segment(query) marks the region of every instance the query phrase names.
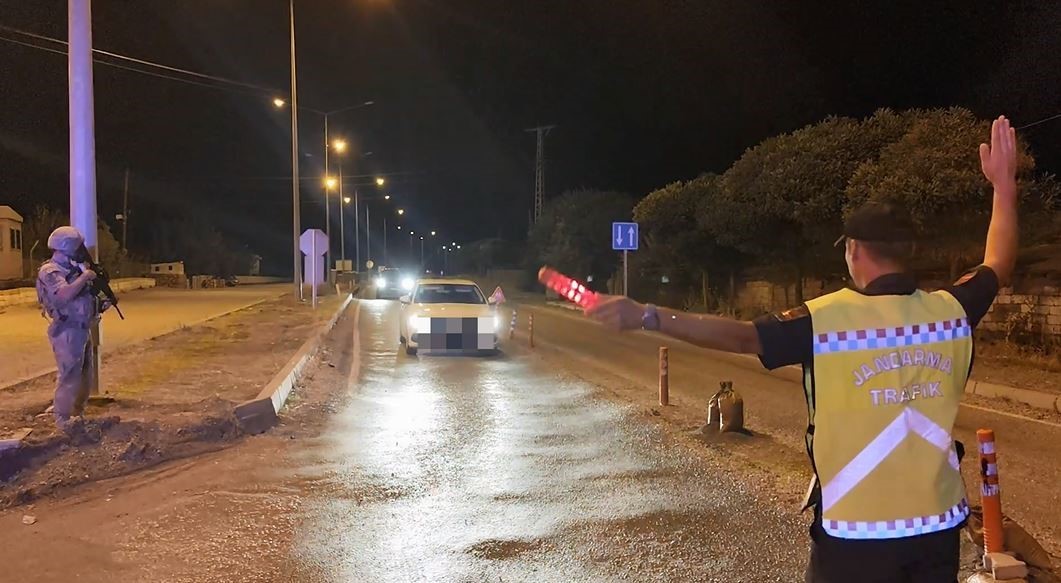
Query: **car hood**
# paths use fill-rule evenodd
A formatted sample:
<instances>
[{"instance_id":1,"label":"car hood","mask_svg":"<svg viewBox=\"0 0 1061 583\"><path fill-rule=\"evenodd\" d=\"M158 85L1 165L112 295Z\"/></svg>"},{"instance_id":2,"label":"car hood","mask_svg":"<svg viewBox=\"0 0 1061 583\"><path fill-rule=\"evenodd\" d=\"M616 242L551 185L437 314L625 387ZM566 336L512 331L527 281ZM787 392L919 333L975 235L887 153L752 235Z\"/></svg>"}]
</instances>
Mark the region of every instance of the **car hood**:
<instances>
[{"instance_id":1,"label":"car hood","mask_svg":"<svg viewBox=\"0 0 1061 583\"><path fill-rule=\"evenodd\" d=\"M493 315L494 311L493 307L487 304L411 304L407 315L420 317L443 318L458 318L487 317Z\"/></svg>"}]
</instances>

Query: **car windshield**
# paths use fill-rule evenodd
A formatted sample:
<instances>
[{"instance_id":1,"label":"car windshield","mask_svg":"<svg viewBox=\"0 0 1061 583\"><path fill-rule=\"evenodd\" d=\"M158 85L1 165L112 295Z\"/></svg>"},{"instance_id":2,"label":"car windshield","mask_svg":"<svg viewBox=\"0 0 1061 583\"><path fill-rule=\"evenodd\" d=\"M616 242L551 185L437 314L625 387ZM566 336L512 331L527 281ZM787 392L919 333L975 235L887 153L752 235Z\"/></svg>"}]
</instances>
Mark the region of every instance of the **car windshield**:
<instances>
[{"instance_id":1,"label":"car windshield","mask_svg":"<svg viewBox=\"0 0 1061 583\"><path fill-rule=\"evenodd\" d=\"M416 291L415 303L432 304L441 303L464 304L483 304L487 302L478 287L468 284L421 284Z\"/></svg>"}]
</instances>

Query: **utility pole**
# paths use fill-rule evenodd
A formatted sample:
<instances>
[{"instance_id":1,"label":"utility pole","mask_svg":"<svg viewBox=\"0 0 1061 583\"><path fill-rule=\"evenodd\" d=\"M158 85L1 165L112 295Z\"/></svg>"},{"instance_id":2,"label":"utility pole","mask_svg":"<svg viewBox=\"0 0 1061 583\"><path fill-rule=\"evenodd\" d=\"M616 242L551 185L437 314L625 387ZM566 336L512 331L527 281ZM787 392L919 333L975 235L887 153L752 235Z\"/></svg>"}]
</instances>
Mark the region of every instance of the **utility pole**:
<instances>
[{"instance_id":1,"label":"utility pole","mask_svg":"<svg viewBox=\"0 0 1061 583\"><path fill-rule=\"evenodd\" d=\"M293 272L295 291L295 298L302 301L303 295L300 243L300 202L299 181L298 118L296 64L295 21L294 0L289 0L290 18L290 62L291 88L292 166L292 197L293 207L292 211L293 231Z\"/></svg>"},{"instance_id":2,"label":"utility pole","mask_svg":"<svg viewBox=\"0 0 1061 583\"><path fill-rule=\"evenodd\" d=\"M367 200L366 203L366 229L367 259L372 261L371 248L371 236L370 213L370 206Z\"/></svg>"},{"instance_id":3,"label":"utility pole","mask_svg":"<svg viewBox=\"0 0 1061 583\"><path fill-rule=\"evenodd\" d=\"M324 157L325 171L322 183L324 190L326 217L326 227L325 232L328 239L328 247L326 251L326 274L330 274L332 267L332 257L331 253L332 243L330 233L330 190L328 186L328 180L330 179L329 168L329 158L330 148L328 124L329 113L324 113L324 138L325 142ZM342 202L340 197L340 211Z\"/></svg>"},{"instance_id":4,"label":"utility pole","mask_svg":"<svg viewBox=\"0 0 1061 583\"><path fill-rule=\"evenodd\" d=\"M89 254L98 262L98 227L96 193L96 170L94 132L94 100L93 77L91 0L68 0L68 42L69 164L70 188L70 211L71 223L82 235ZM94 364L91 368L90 395L99 395L99 380L101 332L99 319L93 317L90 332Z\"/></svg>"},{"instance_id":5,"label":"utility pole","mask_svg":"<svg viewBox=\"0 0 1061 583\"><path fill-rule=\"evenodd\" d=\"M122 226L122 242L123 254L127 255L128 253L127 237L128 233L129 212L128 205L129 183L130 172L129 168L126 168L124 176L123 199Z\"/></svg>"},{"instance_id":6,"label":"utility pole","mask_svg":"<svg viewBox=\"0 0 1061 583\"><path fill-rule=\"evenodd\" d=\"M534 224L538 221L540 217L544 200L544 186L545 168L544 145L545 138L556 125L549 125L547 126L539 126L525 130L527 132L532 132L536 134L536 153L535 176L535 185L533 219Z\"/></svg>"}]
</instances>

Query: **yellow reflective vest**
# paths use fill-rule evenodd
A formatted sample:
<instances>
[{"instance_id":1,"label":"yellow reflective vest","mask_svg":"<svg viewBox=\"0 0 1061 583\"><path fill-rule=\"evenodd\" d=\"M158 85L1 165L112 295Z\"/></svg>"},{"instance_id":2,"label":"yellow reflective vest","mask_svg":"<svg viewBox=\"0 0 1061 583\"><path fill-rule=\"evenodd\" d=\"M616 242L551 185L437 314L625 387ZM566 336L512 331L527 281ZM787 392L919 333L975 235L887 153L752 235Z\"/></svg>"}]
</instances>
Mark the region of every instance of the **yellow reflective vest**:
<instances>
[{"instance_id":1,"label":"yellow reflective vest","mask_svg":"<svg viewBox=\"0 0 1061 583\"><path fill-rule=\"evenodd\" d=\"M969 512L951 433L968 375L972 354L971 328L961 305L949 292L870 296L846 289L806 302L813 328L813 367L806 380L811 416L812 445L810 452L821 490L820 508L823 528L831 536L848 539L889 539L909 537L954 528L965 520Z\"/></svg>"}]
</instances>

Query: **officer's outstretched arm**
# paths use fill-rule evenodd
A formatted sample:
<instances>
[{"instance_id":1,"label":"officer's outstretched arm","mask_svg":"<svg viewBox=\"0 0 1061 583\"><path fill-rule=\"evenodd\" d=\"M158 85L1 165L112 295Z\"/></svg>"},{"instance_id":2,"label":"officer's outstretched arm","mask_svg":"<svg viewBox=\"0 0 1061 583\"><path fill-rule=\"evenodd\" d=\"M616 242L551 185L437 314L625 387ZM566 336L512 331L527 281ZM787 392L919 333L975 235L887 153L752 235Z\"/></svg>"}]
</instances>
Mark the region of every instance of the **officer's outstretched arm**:
<instances>
[{"instance_id":1,"label":"officer's outstretched arm","mask_svg":"<svg viewBox=\"0 0 1061 583\"><path fill-rule=\"evenodd\" d=\"M1000 287L1009 284L1016 262L1019 233L1017 207L1017 186L1016 182L1017 160L1017 143L1014 130L1011 126L1009 120L1003 116L994 121L992 125L990 145L980 144L980 155L983 173L993 187L993 200L992 213L986 241L984 263L994 271L998 278Z\"/></svg>"},{"instance_id":2,"label":"officer's outstretched arm","mask_svg":"<svg viewBox=\"0 0 1061 583\"><path fill-rule=\"evenodd\" d=\"M660 332L702 347L734 353L757 354L761 353L761 345L757 330L753 323L706 315L695 315L684 312L663 308L657 308L660 322ZM586 311L586 315L598 321L617 331L640 329L645 309L643 305L621 296L602 296L601 302Z\"/></svg>"}]
</instances>

